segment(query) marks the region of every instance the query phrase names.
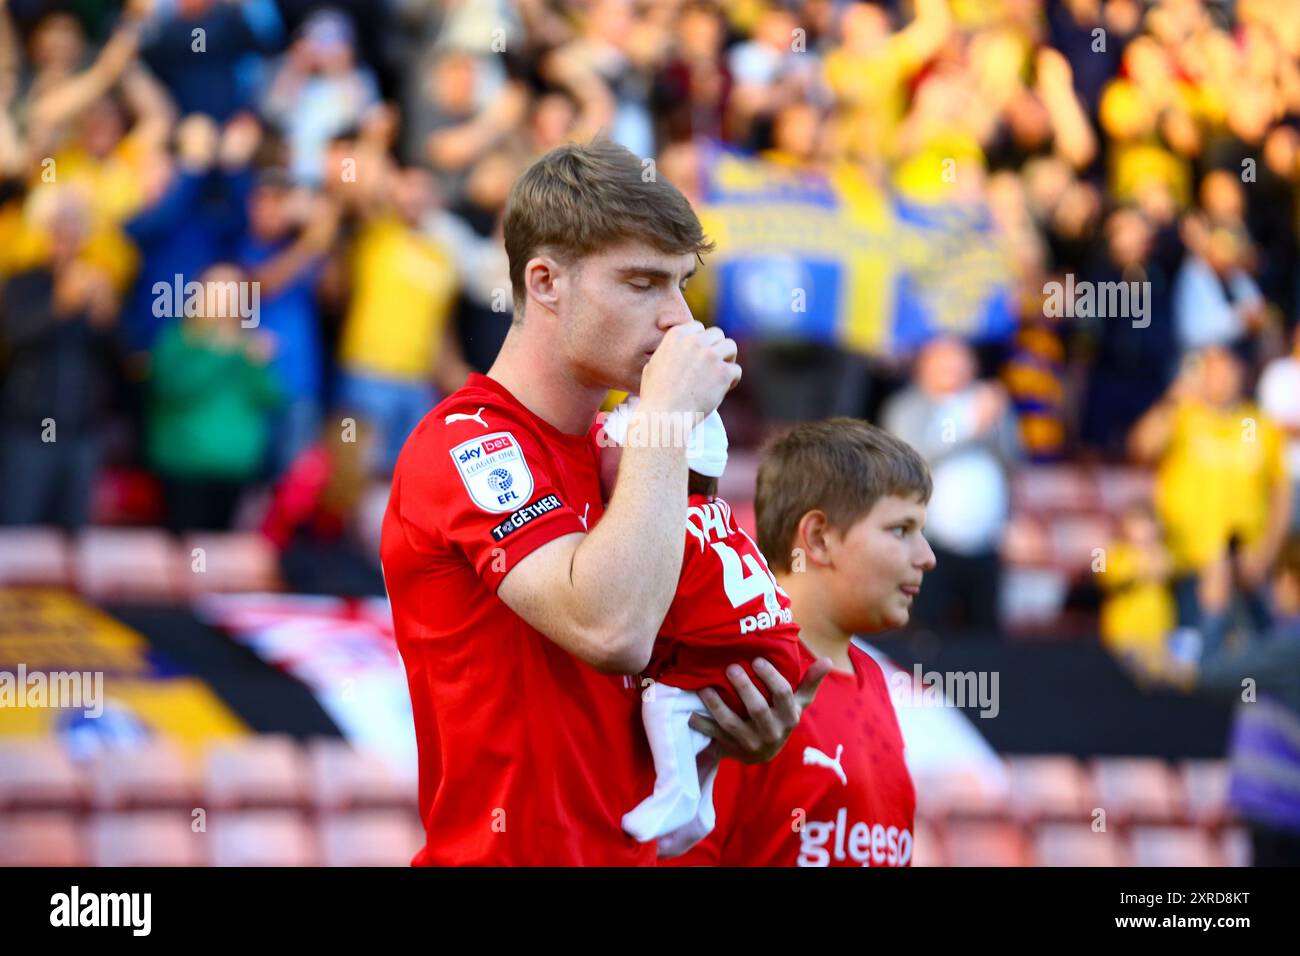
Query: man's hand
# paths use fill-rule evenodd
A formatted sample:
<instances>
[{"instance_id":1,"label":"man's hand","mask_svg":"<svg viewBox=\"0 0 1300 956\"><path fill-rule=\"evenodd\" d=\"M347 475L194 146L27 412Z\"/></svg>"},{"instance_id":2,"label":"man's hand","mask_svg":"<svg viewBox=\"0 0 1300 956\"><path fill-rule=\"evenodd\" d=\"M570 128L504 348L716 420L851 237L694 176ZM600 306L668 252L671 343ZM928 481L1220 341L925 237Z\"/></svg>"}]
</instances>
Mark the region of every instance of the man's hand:
<instances>
[{"instance_id":1,"label":"man's hand","mask_svg":"<svg viewBox=\"0 0 1300 956\"><path fill-rule=\"evenodd\" d=\"M772 701L770 705L740 666L732 665L727 670L727 675L748 711L749 721L744 721L734 713L710 687L700 691L700 696L713 716L713 720L695 713L690 719L690 726L716 741L720 756L734 758L746 763L762 763L777 755L798 723L803 711L812 701L822 681L832 668L831 659L822 657L810 667L797 691L792 690L788 682L766 659L758 658L753 663L754 669L767 686Z\"/></svg>"},{"instance_id":2,"label":"man's hand","mask_svg":"<svg viewBox=\"0 0 1300 956\"><path fill-rule=\"evenodd\" d=\"M657 413L694 413L702 418L714 411L726 395L739 381L742 371L737 363L737 344L716 327L707 328L697 320L670 328L642 372L639 394L642 410Z\"/></svg>"}]
</instances>

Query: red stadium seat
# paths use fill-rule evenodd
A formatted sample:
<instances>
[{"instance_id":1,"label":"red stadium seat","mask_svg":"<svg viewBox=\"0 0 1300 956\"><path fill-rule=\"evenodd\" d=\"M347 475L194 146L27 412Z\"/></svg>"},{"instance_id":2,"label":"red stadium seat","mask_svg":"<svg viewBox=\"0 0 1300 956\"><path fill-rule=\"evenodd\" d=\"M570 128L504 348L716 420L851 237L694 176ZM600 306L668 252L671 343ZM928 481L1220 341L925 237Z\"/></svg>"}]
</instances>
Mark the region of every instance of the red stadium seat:
<instances>
[{"instance_id":1,"label":"red stadium seat","mask_svg":"<svg viewBox=\"0 0 1300 956\"><path fill-rule=\"evenodd\" d=\"M913 850L911 863L913 867L941 867L949 865L944 844L940 836L940 829L923 819L919 818L914 821L913 832Z\"/></svg>"},{"instance_id":2,"label":"red stadium seat","mask_svg":"<svg viewBox=\"0 0 1300 956\"><path fill-rule=\"evenodd\" d=\"M1209 867L1221 865L1217 850L1206 831L1197 827L1159 826L1138 826L1130 831L1130 849L1133 866L1141 867Z\"/></svg>"},{"instance_id":3,"label":"red stadium seat","mask_svg":"<svg viewBox=\"0 0 1300 956\"><path fill-rule=\"evenodd\" d=\"M1123 840L1116 828L1108 827L1106 831L1096 832L1089 823L1044 823L1037 828L1034 841L1036 865L1046 867L1114 867L1127 866L1129 861Z\"/></svg>"},{"instance_id":4,"label":"red stadium seat","mask_svg":"<svg viewBox=\"0 0 1300 956\"><path fill-rule=\"evenodd\" d=\"M417 814L412 811L372 811L325 817L320 824L320 834L323 863L327 866L406 866L424 843L424 833Z\"/></svg>"},{"instance_id":5,"label":"red stadium seat","mask_svg":"<svg viewBox=\"0 0 1300 956\"><path fill-rule=\"evenodd\" d=\"M1152 472L1140 468L1108 467L1099 469L1097 475L1096 486L1101 506L1110 514L1118 515L1131 505L1139 503L1150 503L1153 495L1154 477Z\"/></svg>"},{"instance_id":6,"label":"red stadium seat","mask_svg":"<svg viewBox=\"0 0 1300 956\"><path fill-rule=\"evenodd\" d=\"M92 528L82 533L74 555L75 574L78 587L87 597L106 600L177 601L184 598L177 572L177 549L168 533L155 529L122 529Z\"/></svg>"},{"instance_id":7,"label":"red stadium seat","mask_svg":"<svg viewBox=\"0 0 1300 956\"><path fill-rule=\"evenodd\" d=\"M364 807L398 809L413 813L417 808L418 794L414 781L405 782L398 778L384 759L376 754L359 751L343 740L320 738L311 742L308 749L312 797L317 808L324 811L338 811Z\"/></svg>"},{"instance_id":8,"label":"red stadium seat","mask_svg":"<svg viewBox=\"0 0 1300 956\"><path fill-rule=\"evenodd\" d=\"M1031 860L1028 843L1021 826L1007 821L951 821L946 828L946 846L949 865L959 867L1021 867L1030 865Z\"/></svg>"},{"instance_id":9,"label":"red stadium seat","mask_svg":"<svg viewBox=\"0 0 1300 956\"><path fill-rule=\"evenodd\" d=\"M1222 824L1230 812L1227 803L1230 773L1228 763L1222 760L1185 760L1178 767L1186 799L1188 818L1192 821L1207 826L1216 827Z\"/></svg>"},{"instance_id":10,"label":"red stadium seat","mask_svg":"<svg viewBox=\"0 0 1300 956\"><path fill-rule=\"evenodd\" d=\"M0 741L0 810L57 808L71 810L84 810L89 794L88 774L77 767L57 744L44 741L18 739Z\"/></svg>"},{"instance_id":11,"label":"red stadium seat","mask_svg":"<svg viewBox=\"0 0 1300 956\"><path fill-rule=\"evenodd\" d=\"M1048 521L1053 566L1071 575L1086 574L1091 572L1096 550L1105 548L1114 538L1113 520L1103 512L1057 516Z\"/></svg>"},{"instance_id":12,"label":"red stadium seat","mask_svg":"<svg viewBox=\"0 0 1300 956\"><path fill-rule=\"evenodd\" d=\"M1095 479L1082 467L1068 464L1034 466L1021 469L1015 474L1012 484L1013 501L1017 510L1026 510L1048 514L1092 509L1099 506Z\"/></svg>"},{"instance_id":13,"label":"red stadium seat","mask_svg":"<svg viewBox=\"0 0 1300 956\"><path fill-rule=\"evenodd\" d=\"M50 811L0 815L0 866L8 867L29 866L81 866L87 863L80 831L75 818L67 813Z\"/></svg>"},{"instance_id":14,"label":"red stadium seat","mask_svg":"<svg viewBox=\"0 0 1300 956\"><path fill-rule=\"evenodd\" d=\"M314 830L300 813L280 810L258 810L213 814L208 821L211 864L217 866L314 866L319 864L318 842Z\"/></svg>"},{"instance_id":15,"label":"red stadium seat","mask_svg":"<svg viewBox=\"0 0 1300 956\"><path fill-rule=\"evenodd\" d=\"M188 809L102 814L92 817L88 826L89 848L92 866L200 866L206 864L208 837L205 832L196 832L193 827L193 817Z\"/></svg>"},{"instance_id":16,"label":"red stadium seat","mask_svg":"<svg viewBox=\"0 0 1300 956\"><path fill-rule=\"evenodd\" d=\"M155 807L193 808L199 805L202 789L200 772L187 754L169 742L159 740L148 742L136 747L104 753L97 757L93 766L93 803L102 810L120 810Z\"/></svg>"},{"instance_id":17,"label":"red stadium seat","mask_svg":"<svg viewBox=\"0 0 1300 956\"><path fill-rule=\"evenodd\" d=\"M302 808L306 805L308 790L308 771L305 756L293 740L285 736L263 736L212 745L208 752L205 779L206 806L218 809L264 807Z\"/></svg>"},{"instance_id":18,"label":"red stadium seat","mask_svg":"<svg viewBox=\"0 0 1300 956\"><path fill-rule=\"evenodd\" d=\"M948 817L987 819L1005 817L1010 796L1007 791L991 787L985 782L985 778L975 773L959 771L941 774L929 774L921 773L914 775L918 812L931 819L942 820Z\"/></svg>"},{"instance_id":19,"label":"red stadium seat","mask_svg":"<svg viewBox=\"0 0 1300 956\"><path fill-rule=\"evenodd\" d=\"M72 566L67 538L61 530L52 528L16 527L0 529L0 586L34 586L69 587L72 580Z\"/></svg>"},{"instance_id":20,"label":"red stadium seat","mask_svg":"<svg viewBox=\"0 0 1300 956\"><path fill-rule=\"evenodd\" d=\"M193 534L183 537L179 556L180 566L178 576L190 596L213 592L254 592L277 591L282 587L277 551L265 537L255 532L219 534Z\"/></svg>"},{"instance_id":21,"label":"red stadium seat","mask_svg":"<svg viewBox=\"0 0 1300 956\"><path fill-rule=\"evenodd\" d=\"M1051 561L1051 544L1045 520L1039 516L1017 511L1010 516L1000 547L1000 553L1004 561L1010 566L1036 568L1048 566Z\"/></svg>"},{"instance_id":22,"label":"red stadium seat","mask_svg":"<svg viewBox=\"0 0 1300 956\"><path fill-rule=\"evenodd\" d=\"M1164 760L1145 758L1099 758L1093 762L1093 781L1099 807L1106 811L1109 823L1125 824L1131 821L1165 823L1182 819L1185 811L1185 801L1180 780Z\"/></svg>"},{"instance_id":23,"label":"red stadium seat","mask_svg":"<svg viewBox=\"0 0 1300 956\"><path fill-rule=\"evenodd\" d=\"M1023 821L1032 822L1044 819L1069 820L1088 820L1092 811L1097 805L1086 773L1078 760L1067 756L1025 756L1007 758L1008 768L1011 778L1011 808L1013 816Z\"/></svg>"}]
</instances>

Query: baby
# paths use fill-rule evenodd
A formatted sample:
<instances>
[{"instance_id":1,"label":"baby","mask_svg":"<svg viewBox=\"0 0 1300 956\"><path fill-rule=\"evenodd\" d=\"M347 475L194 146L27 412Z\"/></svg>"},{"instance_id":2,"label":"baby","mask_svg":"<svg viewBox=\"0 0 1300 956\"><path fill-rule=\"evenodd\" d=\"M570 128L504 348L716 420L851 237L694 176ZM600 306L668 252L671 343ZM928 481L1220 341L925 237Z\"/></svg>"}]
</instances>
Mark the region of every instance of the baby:
<instances>
[{"instance_id":1,"label":"baby","mask_svg":"<svg viewBox=\"0 0 1300 956\"><path fill-rule=\"evenodd\" d=\"M655 681L644 690L642 715L656 770L655 791L622 818L623 830L642 843L659 839L659 856L677 856L709 833L715 824L711 789L718 765L713 753L703 754L711 739L688 725L691 713L710 714L696 691L712 686L732 710L744 715L747 711L724 672L733 663L745 668L761 692L766 685L752 673L752 661L763 656L796 688L814 658L798 639L799 628L792 620L788 595L780 588L753 540L734 520L729 504L716 496L718 481L726 465L728 441L720 415L715 411L693 428L687 448L689 479L683 562L676 593L658 634L645 676ZM610 489L637 401L634 396L610 413L602 426L610 443L602 457L602 471Z\"/></svg>"}]
</instances>

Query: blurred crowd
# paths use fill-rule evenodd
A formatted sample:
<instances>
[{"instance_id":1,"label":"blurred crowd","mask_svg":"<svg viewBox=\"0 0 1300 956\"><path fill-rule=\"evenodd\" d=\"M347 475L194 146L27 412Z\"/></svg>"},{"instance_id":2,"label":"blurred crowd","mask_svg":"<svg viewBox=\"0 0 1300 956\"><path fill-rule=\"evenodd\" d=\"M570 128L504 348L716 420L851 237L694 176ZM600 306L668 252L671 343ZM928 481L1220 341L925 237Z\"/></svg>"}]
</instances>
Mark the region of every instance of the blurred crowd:
<instances>
[{"instance_id":1,"label":"blurred crowd","mask_svg":"<svg viewBox=\"0 0 1300 956\"><path fill-rule=\"evenodd\" d=\"M1271 627L1267 583L1288 531L1300 527L1300 224L1300 4L1287 0L918 0L890 3L789 0L400 0L315 3L294 0L10 1L0 5L0 523L82 526L105 509L104 474L142 476L151 493L114 498L124 518L182 529L232 527L251 489L268 491L267 532L282 542L302 525L337 534L367 480L382 480L414 423L443 395L491 364L512 318L500 216L512 181L536 156L565 141L607 135L658 165L695 202L704 145L718 143L790 170L819 174L848 167L888 197L986 209L1010 268L1011 335L974 344L946 334L891 354L817 353L799 394L798 351L756 351L742 390L759 427L737 433L755 443L790 408L802 417L850 413L877 419L925 452L936 473L929 529L940 563L917 614L924 623L993 628L1013 472L1028 461L1137 462L1157 472L1154 506L1125 516L1107 579L1111 636L1198 623L1205 572L1229 560L1251 624ZM1066 288L1136 281L1148 290L1138 316L1047 307L1049 285L1067 279ZM716 318L706 296L693 303L702 321Z\"/></svg>"}]
</instances>

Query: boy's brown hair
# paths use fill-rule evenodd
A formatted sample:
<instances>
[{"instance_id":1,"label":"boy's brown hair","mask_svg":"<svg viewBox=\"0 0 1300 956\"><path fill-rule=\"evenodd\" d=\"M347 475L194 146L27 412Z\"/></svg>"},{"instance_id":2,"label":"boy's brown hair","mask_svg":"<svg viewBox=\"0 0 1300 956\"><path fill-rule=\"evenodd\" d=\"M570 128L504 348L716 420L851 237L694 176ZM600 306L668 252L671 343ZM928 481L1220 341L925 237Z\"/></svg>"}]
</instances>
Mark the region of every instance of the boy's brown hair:
<instances>
[{"instance_id":1,"label":"boy's brown hair","mask_svg":"<svg viewBox=\"0 0 1300 956\"><path fill-rule=\"evenodd\" d=\"M932 490L930 471L924 459L911 446L882 429L858 418L840 417L800 424L767 443L758 473L755 505L759 547L774 571L791 571L791 548L799 522L805 514L816 509L825 513L832 527L843 532L869 513L879 499L889 494L928 503Z\"/></svg>"},{"instance_id":2,"label":"boy's brown hair","mask_svg":"<svg viewBox=\"0 0 1300 956\"><path fill-rule=\"evenodd\" d=\"M551 150L526 169L513 184L505 208L503 227L516 321L522 318L525 299L524 270L528 260L544 252L567 265L591 253L628 240L641 241L667 254L695 253L697 257L715 248L705 237L699 219L682 193L629 150L604 138L585 144L570 143Z\"/></svg>"}]
</instances>

